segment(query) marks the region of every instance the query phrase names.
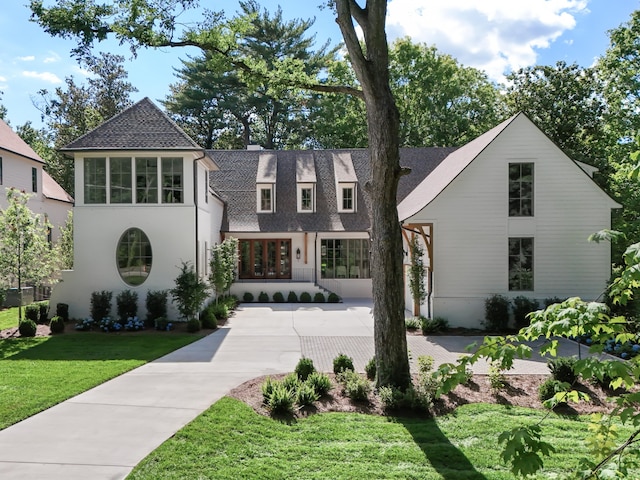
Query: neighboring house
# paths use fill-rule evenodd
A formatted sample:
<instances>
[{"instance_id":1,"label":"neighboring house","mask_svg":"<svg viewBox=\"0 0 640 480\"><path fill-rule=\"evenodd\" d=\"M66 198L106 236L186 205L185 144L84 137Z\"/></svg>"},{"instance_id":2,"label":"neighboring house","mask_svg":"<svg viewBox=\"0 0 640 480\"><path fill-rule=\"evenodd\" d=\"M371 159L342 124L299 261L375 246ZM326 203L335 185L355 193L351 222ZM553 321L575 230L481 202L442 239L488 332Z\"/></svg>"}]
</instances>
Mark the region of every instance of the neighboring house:
<instances>
[{"instance_id":1,"label":"neighboring house","mask_svg":"<svg viewBox=\"0 0 640 480\"><path fill-rule=\"evenodd\" d=\"M0 209L7 208L6 189L15 188L26 192L31 195L28 205L31 210L46 217L53 227L51 233L51 241L56 242L60 235L60 228L65 224L68 213L73 207L73 199L48 173L43 170L44 160L12 130L10 126L0 119Z\"/></svg>"},{"instance_id":2,"label":"neighboring house","mask_svg":"<svg viewBox=\"0 0 640 480\"><path fill-rule=\"evenodd\" d=\"M68 302L72 317L88 316L91 292L101 290L121 291L128 288L138 292L142 312L147 290L171 289L181 261L192 261L201 277L208 275L209 248L227 237L239 238L238 280L231 289L235 295L282 292L313 292L323 288L345 297L371 297L369 200L363 189L370 175L367 149L300 151L204 151L147 98L66 147L63 151L74 158L76 170L75 247L74 272L64 272L63 281L55 288L51 302ZM578 295L590 300L598 296L610 274L609 246L587 243L587 235L610 226L611 209L618 207L589 177L593 170L571 161L523 115L517 115L462 148L421 148L401 150L401 165L411 168L411 174L401 178L398 194L399 212L406 241L414 234L427 243L426 270L429 297L420 308L423 314L446 317L451 325L478 326L483 317L484 299L495 293L539 298ZM406 288L407 307L412 309L412 299Z\"/></svg>"}]
</instances>

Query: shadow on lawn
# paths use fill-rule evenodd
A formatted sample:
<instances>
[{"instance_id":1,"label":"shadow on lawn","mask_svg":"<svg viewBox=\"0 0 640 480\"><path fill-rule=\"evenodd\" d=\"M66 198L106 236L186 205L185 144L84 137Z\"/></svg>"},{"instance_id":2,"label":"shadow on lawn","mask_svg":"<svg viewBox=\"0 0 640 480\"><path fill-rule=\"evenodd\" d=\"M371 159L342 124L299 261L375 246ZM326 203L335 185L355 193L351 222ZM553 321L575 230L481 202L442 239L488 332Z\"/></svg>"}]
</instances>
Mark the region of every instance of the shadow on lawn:
<instances>
[{"instance_id":1,"label":"shadow on lawn","mask_svg":"<svg viewBox=\"0 0 640 480\"><path fill-rule=\"evenodd\" d=\"M221 329L206 337L190 334L177 334L156 332L118 334L114 333L85 333L44 337L7 339L0 342L0 360L37 360L84 361L107 360L135 360L148 361L156 359L162 362L206 362L213 358L227 335L229 329ZM199 339L204 339L204 342L186 352L177 350Z\"/></svg>"},{"instance_id":2,"label":"shadow on lawn","mask_svg":"<svg viewBox=\"0 0 640 480\"><path fill-rule=\"evenodd\" d=\"M426 419L418 417L395 417L394 421L402 424L411 435L424 454L427 460L436 471L444 478L450 480L483 480L487 478L477 471L465 455L455 446L449 440L443 433L433 419Z\"/></svg>"}]
</instances>

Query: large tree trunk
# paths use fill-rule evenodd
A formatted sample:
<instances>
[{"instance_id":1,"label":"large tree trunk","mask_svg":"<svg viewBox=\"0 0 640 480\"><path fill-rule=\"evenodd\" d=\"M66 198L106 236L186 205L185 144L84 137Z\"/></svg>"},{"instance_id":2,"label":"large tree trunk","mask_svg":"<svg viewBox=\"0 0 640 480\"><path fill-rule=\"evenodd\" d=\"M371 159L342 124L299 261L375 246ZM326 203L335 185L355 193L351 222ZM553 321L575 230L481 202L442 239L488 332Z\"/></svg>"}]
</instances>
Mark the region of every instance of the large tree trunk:
<instances>
[{"instance_id":1,"label":"large tree trunk","mask_svg":"<svg viewBox=\"0 0 640 480\"><path fill-rule=\"evenodd\" d=\"M388 49L385 30L386 0L368 0L364 9L353 0L336 0L336 9L339 24L348 49L351 61L363 91L367 112L369 148L372 176L366 190L371 199L372 249L371 255L374 311L374 331L378 386L391 385L405 390L411 383L405 330L402 264L402 238L397 212L396 194L401 171L399 163L399 114L389 84L388 59ZM355 33L353 18L357 21L364 33L364 51Z\"/></svg>"}]
</instances>

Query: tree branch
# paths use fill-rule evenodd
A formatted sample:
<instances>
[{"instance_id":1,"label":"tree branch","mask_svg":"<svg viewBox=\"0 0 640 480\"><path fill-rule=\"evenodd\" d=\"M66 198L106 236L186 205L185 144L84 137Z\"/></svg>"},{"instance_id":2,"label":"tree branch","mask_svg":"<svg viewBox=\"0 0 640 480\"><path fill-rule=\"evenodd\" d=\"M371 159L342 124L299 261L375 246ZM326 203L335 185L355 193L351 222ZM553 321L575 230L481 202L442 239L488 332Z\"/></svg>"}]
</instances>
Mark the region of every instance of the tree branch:
<instances>
[{"instance_id":1,"label":"tree branch","mask_svg":"<svg viewBox=\"0 0 640 480\"><path fill-rule=\"evenodd\" d=\"M605 465L614 457L618 455L624 451L628 447L632 444L637 441L636 438L640 433L640 429L631 434L629 438L621 445L617 448L611 452L599 463L591 470L591 476L596 475L599 470Z\"/></svg>"}]
</instances>

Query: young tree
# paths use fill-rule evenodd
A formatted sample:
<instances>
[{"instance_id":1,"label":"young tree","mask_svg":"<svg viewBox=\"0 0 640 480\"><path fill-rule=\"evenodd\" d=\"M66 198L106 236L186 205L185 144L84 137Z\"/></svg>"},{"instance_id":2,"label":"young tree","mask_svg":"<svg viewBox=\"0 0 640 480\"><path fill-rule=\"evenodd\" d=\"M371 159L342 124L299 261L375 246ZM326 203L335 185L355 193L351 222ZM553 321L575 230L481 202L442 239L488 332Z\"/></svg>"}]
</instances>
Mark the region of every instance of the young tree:
<instances>
[{"instance_id":1,"label":"young tree","mask_svg":"<svg viewBox=\"0 0 640 480\"><path fill-rule=\"evenodd\" d=\"M214 288L216 296L216 300L222 293L230 288L234 281L236 276L236 269L238 262L238 240L232 237L226 239L221 243L211 248L211 253L209 282Z\"/></svg>"},{"instance_id":2,"label":"young tree","mask_svg":"<svg viewBox=\"0 0 640 480\"><path fill-rule=\"evenodd\" d=\"M60 229L61 233L57 246L56 246L61 269L73 269L74 261L73 225L73 212L71 209L68 213L65 223Z\"/></svg>"},{"instance_id":3,"label":"young tree","mask_svg":"<svg viewBox=\"0 0 640 480\"><path fill-rule=\"evenodd\" d=\"M409 245L411 260L411 264L409 270L409 285L412 295L414 303L414 314L419 316L420 306L425 299L427 295L424 278L425 271L423 258L424 252L422 245L417 236L414 235L411 239Z\"/></svg>"},{"instance_id":4,"label":"young tree","mask_svg":"<svg viewBox=\"0 0 640 480\"><path fill-rule=\"evenodd\" d=\"M194 269L192 264L188 262L182 262L180 269L180 273L175 280L175 287L169 291L173 297L172 301L177 304L178 310L182 318L186 321L197 317L201 307L207 296L207 286L198 276Z\"/></svg>"},{"instance_id":5,"label":"young tree","mask_svg":"<svg viewBox=\"0 0 640 480\"><path fill-rule=\"evenodd\" d=\"M344 93L358 96L364 100L367 114L368 144L372 176L363 189L372 199L370 212L372 248L371 258L374 310L374 338L379 385L392 385L405 390L411 383L405 331L402 265L402 240L396 207L396 196L399 178L406 173L399 165L399 114L389 83L389 56L385 28L387 0L367 0L363 6L356 0L336 0L328 2L334 10L360 89L347 86L322 84L306 72L304 60L287 58L261 58L245 55L241 41L246 38L251 26L249 19L243 16L226 21L221 13L205 12L204 21L193 27L185 26L178 20L179 12L195 6L193 0L174 0L98 3L92 0L59 0L51 7L44 7L42 0L31 0L32 19L52 35L77 39L77 45L71 53L80 57L88 56L94 43L113 35L121 42L127 42L134 52L141 47L175 47L194 46L227 59L231 71L240 72L248 82L268 82L271 88L299 87L325 93ZM362 40L357 36L356 22L362 31Z\"/></svg>"},{"instance_id":6,"label":"young tree","mask_svg":"<svg viewBox=\"0 0 640 480\"><path fill-rule=\"evenodd\" d=\"M52 250L47 240L47 233L51 226L38 215L34 214L27 206L29 195L10 187L7 191L7 208L0 211L0 231L2 235L0 239L0 275L6 287L17 285L20 298L19 319L22 320L22 286L28 283L38 287L55 272L55 258Z\"/></svg>"}]
</instances>

